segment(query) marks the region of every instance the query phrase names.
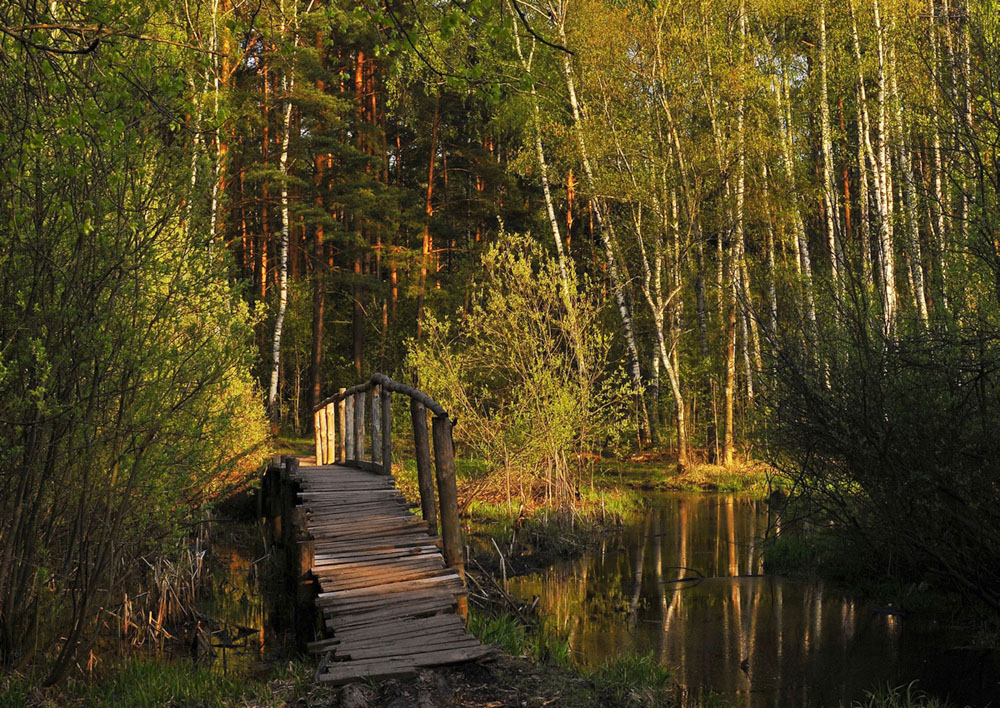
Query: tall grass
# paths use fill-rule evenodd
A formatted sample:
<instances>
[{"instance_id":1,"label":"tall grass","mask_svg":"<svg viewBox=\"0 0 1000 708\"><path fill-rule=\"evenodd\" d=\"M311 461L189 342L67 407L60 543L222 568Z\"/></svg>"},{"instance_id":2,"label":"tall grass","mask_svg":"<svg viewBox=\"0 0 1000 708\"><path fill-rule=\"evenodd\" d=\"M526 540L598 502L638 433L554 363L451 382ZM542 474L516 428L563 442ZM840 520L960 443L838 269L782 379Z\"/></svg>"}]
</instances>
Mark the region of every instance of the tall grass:
<instances>
[{"instance_id":1,"label":"tall grass","mask_svg":"<svg viewBox=\"0 0 1000 708\"><path fill-rule=\"evenodd\" d=\"M526 624L508 612L486 610L471 606L467 629L483 643L499 646L506 653L527 658L535 662L567 667L571 664L571 653L569 644L568 633L551 621L540 618Z\"/></svg>"},{"instance_id":2,"label":"tall grass","mask_svg":"<svg viewBox=\"0 0 1000 708\"><path fill-rule=\"evenodd\" d=\"M948 701L932 697L917 689L915 681L908 684L895 687L885 686L867 694L863 702L855 702L852 708L952 708L952 704Z\"/></svg>"},{"instance_id":3,"label":"tall grass","mask_svg":"<svg viewBox=\"0 0 1000 708\"><path fill-rule=\"evenodd\" d=\"M673 674L671 670L662 664L651 654L637 654L633 653L613 657L588 673L601 695L618 705L667 705L671 698L669 685Z\"/></svg>"}]
</instances>

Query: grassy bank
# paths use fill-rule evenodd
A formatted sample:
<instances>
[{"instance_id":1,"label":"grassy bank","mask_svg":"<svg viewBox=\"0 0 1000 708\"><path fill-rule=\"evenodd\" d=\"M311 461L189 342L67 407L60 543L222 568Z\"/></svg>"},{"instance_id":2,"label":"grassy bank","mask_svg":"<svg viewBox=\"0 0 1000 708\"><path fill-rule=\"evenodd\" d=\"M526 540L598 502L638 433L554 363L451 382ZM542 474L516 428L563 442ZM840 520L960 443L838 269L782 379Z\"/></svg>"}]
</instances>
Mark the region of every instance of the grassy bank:
<instances>
[{"instance_id":1,"label":"grassy bank","mask_svg":"<svg viewBox=\"0 0 1000 708\"><path fill-rule=\"evenodd\" d=\"M500 647L508 656L525 658L556 681L561 675L563 685L571 685L570 677L577 682L573 705L588 706L655 706L678 705L672 680L672 672L650 655L636 654L623 654L593 668L581 667L572 660L568 636L543 618L532 616L527 622L512 613L495 607L491 609L472 606L469 618L469 630L482 641Z\"/></svg>"},{"instance_id":2,"label":"grassy bank","mask_svg":"<svg viewBox=\"0 0 1000 708\"><path fill-rule=\"evenodd\" d=\"M196 663L191 660L147 655L101 663L90 675L71 678L56 687L44 688L39 685L40 677L29 674L12 673L0 679L0 707L28 706L50 707L67 706L101 706L105 708L131 708L137 706L198 706L206 708L247 705L263 708L291 705L310 690L314 668L308 662L294 661L269 667L265 676L255 677L234 672L224 675L220 668Z\"/></svg>"},{"instance_id":3,"label":"grassy bank","mask_svg":"<svg viewBox=\"0 0 1000 708\"><path fill-rule=\"evenodd\" d=\"M739 462L728 466L703 463L692 464L680 471L673 459L648 455L635 460L601 460L595 463L594 478L600 487L614 487L650 491L700 491L747 494L751 496L764 497L775 488L782 488L787 484L784 478L768 465L757 462Z\"/></svg>"}]
</instances>

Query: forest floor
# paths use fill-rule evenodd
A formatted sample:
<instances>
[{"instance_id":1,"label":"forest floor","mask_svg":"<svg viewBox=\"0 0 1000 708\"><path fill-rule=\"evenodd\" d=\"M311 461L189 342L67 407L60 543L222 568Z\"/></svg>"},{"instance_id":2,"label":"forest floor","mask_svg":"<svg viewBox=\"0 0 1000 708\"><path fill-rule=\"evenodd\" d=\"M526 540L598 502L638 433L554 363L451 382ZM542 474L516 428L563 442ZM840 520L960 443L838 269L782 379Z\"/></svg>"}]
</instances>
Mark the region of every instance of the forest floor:
<instances>
[{"instance_id":1,"label":"forest floor","mask_svg":"<svg viewBox=\"0 0 1000 708\"><path fill-rule=\"evenodd\" d=\"M341 708L497 708L561 706L580 708L597 708L606 706L666 705L662 703L644 702L638 687L633 693L620 692L618 687L603 687L578 672L503 654L489 661L422 670L416 679L387 680L372 684L355 684L340 688L316 687L290 704L299 706Z\"/></svg>"}]
</instances>

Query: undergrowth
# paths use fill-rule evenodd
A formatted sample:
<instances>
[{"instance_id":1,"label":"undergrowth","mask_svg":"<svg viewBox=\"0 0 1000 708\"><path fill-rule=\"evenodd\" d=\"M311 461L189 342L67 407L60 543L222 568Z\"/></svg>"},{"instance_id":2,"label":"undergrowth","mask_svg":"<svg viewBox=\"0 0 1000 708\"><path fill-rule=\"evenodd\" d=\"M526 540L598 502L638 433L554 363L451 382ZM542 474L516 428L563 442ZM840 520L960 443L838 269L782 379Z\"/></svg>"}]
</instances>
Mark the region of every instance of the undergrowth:
<instances>
[{"instance_id":1,"label":"undergrowth","mask_svg":"<svg viewBox=\"0 0 1000 708\"><path fill-rule=\"evenodd\" d=\"M571 666L571 658L568 634L553 623L542 618L533 618L530 623L526 624L510 613L479 608L474 605L470 607L467 629L483 643L499 646L505 653L526 658L534 662L548 664L564 668Z\"/></svg>"},{"instance_id":2,"label":"undergrowth","mask_svg":"<svg viewBox=\"0 0 1000 708\"><path fill-rule=\"evenodd\" d=\"M57 687L41 688L39 677L26 674L9 674L0 680L0 708L11 708L28 705L42 707L73 706L100 706L104 708L128 708L148 706L197 706L205 708L252 704L259 707L283 706L296 696L304 694L311 685L313 668L304 662L290 662L286 665L276 667L267 680L256 680L234 674L227 676L190 660L147 657L137 657L125 660L117 666L100 670L95 677L70 679Z\"/></svg>"},{"instance_id":3,"label":"undergrowth","mask_svg":"<svg viewBox=\"0 0 1000 708\"><path fill-rule=\"evenodd\" d=\"M885 686L867 694L865 701L857 701L853 704L853 708L952 708L953 704L947 701L931 697L916 688L916 681L909 684L895 687Z\"/></svg>"},{"instance_id":4,"label":"undergrowth","mask_svg":"<svg viewBox=\"0 0 1000 708\"><path fill-rule=\"evenodd\" d=\"M671 698L670 683L673 675L671 670L662 664L651 654L628 653L611 658L596 668L587 671L588 675L603 698L617 705L632 706L667 705Z\"/></svg>"}]
</instances>

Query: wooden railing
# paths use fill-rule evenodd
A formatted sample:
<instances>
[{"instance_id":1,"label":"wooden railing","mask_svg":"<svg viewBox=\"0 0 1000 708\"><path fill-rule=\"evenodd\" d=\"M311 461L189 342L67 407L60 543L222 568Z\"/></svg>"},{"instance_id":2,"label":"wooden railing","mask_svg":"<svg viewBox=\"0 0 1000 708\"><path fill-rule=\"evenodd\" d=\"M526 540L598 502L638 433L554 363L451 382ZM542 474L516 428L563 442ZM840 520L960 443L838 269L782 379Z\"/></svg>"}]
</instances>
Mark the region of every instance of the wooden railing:
<instances>
[{"instance_id":1,"label":"wooden railing","mask_svg":"<svg viewBox=\"0 0 1000 708\"><path fill-rule=\"evenodd\" d=\"M393 457L391 399L393 393L408 396L414 442L421 510L430 535L436 535L439 519L445 561L448 566L456 569L464 581L464 556L459 519L452 430L454 421L439 403L418 389L395 381L380 373L375 373L366 381L332 395L320 402L314 410L315 449L317 465L345 465L391 475ZM431 470L431 450L428 437L427 410L433 414L432 431L434 458L434 474ZM370 447L366 447L369 417L366 412L370 412ZM435 478L437 487L438 509L435 505Z\"/></svg>"}]
</instances>

